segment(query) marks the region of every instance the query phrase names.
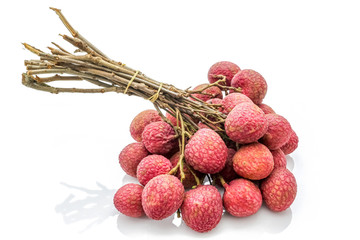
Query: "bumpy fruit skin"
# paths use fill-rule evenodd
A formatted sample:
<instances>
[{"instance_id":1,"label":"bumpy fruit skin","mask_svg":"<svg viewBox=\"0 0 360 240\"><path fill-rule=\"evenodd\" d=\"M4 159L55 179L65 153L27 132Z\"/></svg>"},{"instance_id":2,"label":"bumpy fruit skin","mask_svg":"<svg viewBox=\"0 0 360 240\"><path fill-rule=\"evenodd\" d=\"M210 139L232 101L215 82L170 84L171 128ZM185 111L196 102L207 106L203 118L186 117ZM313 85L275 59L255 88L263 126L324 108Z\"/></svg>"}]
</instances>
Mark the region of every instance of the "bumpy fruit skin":
<instances>
[{"instance_id":1,"label":"bumpy fruit skin","mask_svg":"<svg viewBox=\"0 0 360 240\"><path fill-rule=\"evenodd\" d=\"M152 122L156 122L162 120L157 111L156 110L148 109L150 110L145 110L141 112L137 115L135 117L132 121L130 125L130 133L134 140L138 141L138 142L142 141L142 133L146 125L147 125Z\"/></svg>"},{"instance_id":2,"label":"bumpy fruit skin","mask_svg":"<svg viewBox=\"0 0 360 240\"><path fill-rule=\"evenodd\" d=\"M297 135L293 129L291 131L289 140L281 147L281 150L285 153L283 154L287 155L295 151L298 146L298 144L299 140Z\"/></svg>"},{"instance_id":3,"label":"bumpy fruit skin","mask_svg":"<svg viewBox=\"0 0 360 240\"><path fill-rule=\"evenodd\" d=\"M156 220L160 220L168 217L175 213L182 203L184 198L184 187L178 178L174 176L165 174L152 178L145 186L142 195L142 204L145 214L150 218Z\"/></svg>"},{"instance_id":4,"label":"bumpy fruit skin","mask_svg":"<svg viewBox=\"0 0 360 240\"><path fill-rule=\"evenodd\" d=\"M207 232L215 228L221 219L223 211L223 208L221 196L218 190L214 186L208 185L203 185L196 188L186 192L185 196L184 201L181 207L181 213L183 221L192 229L198 232Z\"/></svg>"},{"instance_id":5,"label":"bumpy fruit skin","mask_svg":"<svg viewBox=\"0 0 360 240\"><path fill-rule=\"evenodd\" d=\"M205 102L211 104L222 105L218 107L215 108L219 111L222 112L224 112L223 103L223 99L217 98L213 98L208 100Z\"/></svg>"},{"instance_id":6,"label":"bumpy fruit skin","mask_svg":"<svg viewBox=\"0 0 360 240\"><path fill-rule=\"evenodd\" d=\"M233 166L236 173L241 176L248 179L254 180L258 180L266 178L273 171L274 165L273 157L269 149L264 145L256 142L254 143L242 146L235 154L233 158Z\"/></svg>"},{"instance_id":7,"label":"bumpy fruit skin","mask_svg":"<svg viewBox=\"0 0 360 240\"><path fill-rule=\"evenodd\" d=\"M135 142L137 143L132 143L128 145L120 152L119 157L119 163L123 170L129 175L133 177L136 177L136 173L137 167L140 162L144 157L148 156L149 152L146 149L142 142Z\"/></svg>"},{"instance_id":8,"label":"bumpy fruit skin","mask_svg":"<svg viewBox=\"0 0 360 240\"><path fill-rule=\"evenodd\" d=\"M225 186L225 191L223 197L224 206L226 211L232 215L238 217L244 217L252 215L256 213L260 208L262 204L262 196L259 188L255 184L248 180L244 179L235 179Z\"/></svg>"},{"instance_id":9,"label":"bumpy fruit skin","mask_svg":"<svg viewBox=\"0 0 360 240\"><path fill-rule=\"evenodd\" d=\"M261 103L257 105L259 106L258 107L263 110L264 113L266 114L275 113L275 112L271 107L266 104L262 103Z\"/></svg>"},{"instance_id":10,"label":"bumpy fruit skin","mask_svg":"<svg viewBox=\"0 0 360 240\"><path fill-rule=\"evenodd\" d=\"M233 156L234 156L236 152L234 149L230 148L228 148L228 155L225 166L220 172L219 174L224 178L225 182L229 182L239 177L239 175L234 171L233 164Z\"/></svg>"},{"instance_id":11,"label":"bumpy fruit skin","mask_svg":"<svg viewBox=\"0 0 360 240\"><path fill-rule=\"evenodd\" d=\"M226 77L226 83L225 85L229 86L231 85L231 81L235 74L240 71L240 68L235 64L231 62L227 61L223 61L215 63L211 66L208 72L208 79L210 83L213 83L221 79L222 78L218 78L215 76L222 75Z\"/></svg>"},{"instance_id":12,"label":"bumpy fruit skin","mask_svg":"<svg viewBox=\"0 0 360 240\"><path fill-rule=\"evenodd\" d=\"M289 140L291 133L291 126L289 122L282 116L277 114L265 114L268 124L268 128L266 132L262 138L259 141L265 145L271 150L273 150L277 149L281 147Z\"/></svg>"},{"instance_id":13,"label":"bumpy fruit skin","mask_svg":"<svg viewBox=\"0 0 360 240\"><path fill-rule=\"evenodd\" d=\"M251 99L245 95L241 93L232 93L228 95L223 99L224 113L227 114L237 105L244 102L253 103Z\"/></svg>"},{"instance_id":14,"label":"bumpy fruit skin","mask_svg":"<svg viewBox=\"0 0 360 240\"><path fill-rule=\"evenodd\" d=\"M129 183L121 187L115 194L113 199L114 205L118 211L127 216L132 217L140 217L144 215L144 212L142 206L141 199L143 188L140 184Z\"/></svg>"},{"instance_id":15,"label":"bumpy fruit skin","mask_svg":"<svg viewBox=\"0 0 360 240\"><path fill-rule=\"evenodd\" d=\"M187 163L195 169L203 173L208 173L213 174L221 171L225 165L227 157L228 151L226 146L224 142L218 134L214 131L210 129L204 128L199 130L191 137L189 142L185 145L185 159Z\"/></svg>"},{"instance_id":16,"label":"bumpy fruit skin","mask_svg":"<svg viewBox=\"0 0 360 240\"><path fill-rule=\"evenodd\" d=\"M253 103L244 102L236 105L234 109L230 112L225 120L225 129L226 133L232 141L242 144L251 143L256 141L263 136L266 132L268 127L268 123L262 110Z\"/></svg>"},{"instance_id":17,"label":"bumpy fruit skin","mask_svg":"<svg viewBox=\"0 0 360 240\"><path fill-rule=\"evenodd\" d=\"M250 69L246 69L239 71L233 78L231 82L231 86L236 88L240 87L241 88L241 92L247 96L256 104L260 104L264 98L266 94L267 90L267 84L265 80L262 75L255 71Z\"/></svg>"},{"instance_id":18,"label":"bumpy fruit skin","mask_svg":"<svg viewBox=\"0 0 360 240\"><path fill-rule=\"evenodd\" d=\"M137 168L137 174L136 176L138 180L142 185L146 185L151 179L159 175L168 173L171 170L172 166L169 160L170 159L168 159L161 155L150 155L142 159Z\"/></svg>"},{"instance_id":19,"label":"bumpy fruit skin","mask_svg":"<svg viewBox=\"0 0 360 240\"><path fill-rule=\"evenodd\" d=\"M271 150L272 156L273 154L274 165L274 169L277 168L282 167L286 167L287 163L286 157L282 150L281 149L277 149L275 150Z\"/></svg>"},{"instance_id":20,"label":"bumpy fruit skin","mask_svg":"<svg viewBox=\"0 0 360 240\"><path fill-rule=\"evenodd\" d=\"M213 98L218 98L222 99L223 97L222 92L219 87L213 86L206 89L200 93L190 95L200 99L204 101L206 101ZM208 86L210 84L204 83L206 84L201 84L195 87L193 90L200 90ZM204 93L206 94L201 94ZM209 94L211 95L208 95Z\"/></svg>"},{"instance_id":21,"label":"bumpy fruit skin","mask_svg":"<svg viewBox=\"0 0 360 240\"><path fill-rule=\"evenodd\" d=\"M284 168L276 168L271 174L271 175L262 182L260 188L265 202L268 208L273 211L278 212L283 211L290 207L294 200L296 196L297 190L297 185L296 180L294 176L288 169Z\"/></svg>"},{"instance_id":22,"label":"bumpy fruit skin","mask_svg":"<svg viewBox=\"0 0 360 240\"><path fill-rule=\"evenodd\" d=\"M171 126L167 123L162 121L157 121L159 122L154 122L147 125L144 129L142 136L142 140L146 148L150 153L157 154L165 154L171 151L177 144L177 142L175 138L175 132Z\"/></svg>"}]
</instances>

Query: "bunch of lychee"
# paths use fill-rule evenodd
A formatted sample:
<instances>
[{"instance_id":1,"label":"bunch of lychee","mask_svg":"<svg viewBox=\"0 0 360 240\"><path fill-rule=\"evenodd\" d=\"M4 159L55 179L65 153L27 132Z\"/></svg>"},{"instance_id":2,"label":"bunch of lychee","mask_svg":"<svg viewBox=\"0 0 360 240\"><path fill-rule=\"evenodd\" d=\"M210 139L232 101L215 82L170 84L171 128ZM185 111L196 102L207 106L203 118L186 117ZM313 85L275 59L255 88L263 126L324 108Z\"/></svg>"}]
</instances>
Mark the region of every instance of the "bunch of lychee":
<instances>
[{"instance_id":1,"label":"bunch of lychee","mask_svg":"<svg viewBox=\"0 0 360 240\"><path fill-rule=\"evenodd\" d=\"M287 119L277 113L269 106L262 103L267 91L267 84L263 76L253 70L247 69L241 70L234 62L217 62L209 69L208 76L209 83L196 86L194 90L201 89L222 79L222 84L230 87L228 91L223 91L219 85L214 85L192 96L213 106L227 117L222 126L225 132L221 133L198 121L199 129L187 138L183 150L179 146L178 135L171 124L179 126L179 121L172 114L166 113L167 122L156 110L146 110L138 114L130 124L130 133L136 142L127 145L119 154L119 163L125 172L138 180L139 184L131 183L122 186L114 196L115 207L122 213L131 217L140 217L145 215L152 219L159 220L172 216L176 211L188 227L198 232L207 232L216 227L225 211L236 217L245 217L255 214L262 205L263 201L270 210L278 212L288 209L293 202L297 192L297 185L294 175L286 168L287 162L286 155L291 153L298 147L298 138ZM219 190L224 187L223 195Z\"/></svg>"}]
</instances>

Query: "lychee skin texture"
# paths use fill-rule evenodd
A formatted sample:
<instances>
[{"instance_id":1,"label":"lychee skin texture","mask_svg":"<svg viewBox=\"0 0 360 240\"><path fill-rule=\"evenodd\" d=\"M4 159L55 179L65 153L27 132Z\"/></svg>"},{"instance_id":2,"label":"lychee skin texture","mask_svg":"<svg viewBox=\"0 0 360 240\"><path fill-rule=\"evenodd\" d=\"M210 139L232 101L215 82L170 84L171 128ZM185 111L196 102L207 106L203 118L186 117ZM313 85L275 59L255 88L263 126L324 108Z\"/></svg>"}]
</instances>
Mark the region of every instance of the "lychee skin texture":
<instances>
[{"instance_id":1,"label":"lychee skin texture","mask_svg":"<svg viewBox=\"0 0 360 240\"><path fill-rule=\"evenodd\" d=\"M141 112L137 115L135 117L132 121L130 125L130 133L134 140L138 141L138 142L142 141L142 133L146 125L147 125L152 122L156 122L162 120L157 111L156 110L148 109L150 110L145 110Z\"/></svg>"},{"instance_id":2,"label":"lychee skin texture","mask_svg":"<svg viewBox=\"0 0 360 240\"><path fill-rule=\"evenodd\" d=\"M287 155L291 153L297 149L299 140L297 135L293 129L292 129L289 140L281 147L281 150L285 153L283 154Z\"/></svg>"},{"instance_id":3,"label":"lychee skin texture","mask_svg":"<svg viewBox=\"0 0 360 240\"><path fill-rule=\"evenodd\" d=\"M223 103L223 99L217 98L214 98L207 100L206 103L220 105L222 106L215 107L218 111L223 112L224 112Z\"/></svg>"},{"instance_id":4,"label":"lychee skin texture","mask_svg":"<svg viewBox=\"0 0 360 240\"><path fill-rule=\"evenodd\" d=\"M278 212L283 211L290 207L294 200L296 196L297 192L297 185L296 180L294 176L288 169L284 168L276 168L271 174L271 175L262 182L260 187L263 197L264 201L269 209L273 211Z\"/></svg>"},{"instance_id":5,"label":"lychee skin texture","mask_svg":"<svg viewBox=\"0 0 360 240\"><path fill-rule=\"evenodd\" d=\"M135 142L137 143L132 143L128 145L120 152L119 157L119 163L123 170L129 175L133 177L136 177L136 173L137 167L140 162L144 157L148 156L149 152L146 149L142 142Z\"/></svg>"},{"instance_id":6,"label":"lychee skin texture","mask_svg":"<svg viewBox=\"0 0 360 240\"><path fill-rule=\"evenodd\" d=\"M283 117L277 114L265 114L268 124L268 128L266 132L262 138L258 141L260 142L267 146L270 150L274 150L279 148L283 146L289 139L291 134L291 126L289 122Z\"/></svg>"},{"instance_id":7,"label":"lychee skin texture","mask_svg":"<svg viewBox=\"0 0 360 240\"><path fill-rule=\"evenodd\" d=\"M186 192L185 196L184 201L181 207L181 213L183 221L192 229L198 232L207 232L215 228L221 219L223 211L223 208L221 196L218 190L214 186L210 185L203 185L196 188Z\"/></svg>"},{"instance_id":8,"label":"lychee skin texture","mask_svg":"<svg viewBox=\"0 0 360 240\"><path fill-rule=\"evenodd\" d=\"M152 178L145 186L142 195L142 204L145 214L150 218L156 220L160 220L168 217L175 213L182 203L184 199L184 187L178 178L174 176L165 174Z\"/></svg>"},{"instance_id":9,"label":"lychee skin texture","mask_svg":"<svg viewBox=\"0 0 360 240\"><path fill-rule=\"evenodd\" d=\"M256 141L262 137L266 132L268 127L268 123L262 110L254 104L245 102L236 105L234 109L230 112L225 120L225 129L226 133L232 141L242 144L251 143Z\"/></svg>"},{"instance_id":10,"label":"lychee skin texture","mask_svg":"<svg viewBox=\"0 0 360 240\"><path fill-rule=\"evenodd\" d=\"M244 217L252 215L256 213L260 208L262 204L262 197L260 189L256 185L250 181L246 179L236 179L232 181L225 187L226 189L223 196L223 199L225 210L235 217Z\"/></svg>"},{"instance_id":11,"label":"lychee skin texture","mask_svg":"<svg viewBox=\"0 0 360 240\"><path fill-rule=\"evenodd\" d=\"M190 95L200 99L205 102L210 99L214 98L218 98L222 99L223 97L222 92L219 87L213 86L206 89L200 93L192 94ZM206 84L201 84L195 87L193 90L200 90L208 86L210 84L204 83ZM201 94L204 93L206 94Z\"/></svg>"},{"instance_id":12,"label":"lychee skin texture","mask_svg":"<svg viewBox=\"0 0 360 240\"><path fill-rule=\"evenodd\" d=\"M271 107L266 104L262 103L261 103L257 105L259 106L258 107L263 110L264 113L266 114L275 113L275 112Z\"/></svg>"},{"instance_id":13,"label":"lychee skin texture","mask_svg":"<svg viewBox=\"0 0 360 240\"><path fill-rule=\"evenodd\" d=\"M231 85L231 81L235 74L240 71L240 68L235 64L231 62L227 61L222 61L216 63L211 66L208 72L208 79L210 83L213 83L219 80L221 80L221 78L217 78L216 76L222 75L226 77L226 86L230 86Z\"/></svg>"},{"instance_id":14,"label":"lychee skin texture","mask_svg":"<svg viewBox=\"0 0 360 240\"><path fill-rule=\"evenodd\" d=\"M241 88L241 92L247 96L256 104L260 104L264 98L266 94L267 90L267 84L265 80L262 75L255 71L250 69L246 69L239 71L233 78L231 82L231 86L236 88L240 87Z\"/></svg>"},{"instance_id":15,"label":"lychee skin texture","mask_svg":"<svg viewBox=\"0 0 360 240\"><path fill-rule=\"evenodd\" d=\"M264 145L256 142L254 143L242 146L235 154L233 158L233 166L236 173L241 176L248 179L254 180L258 180L266 178L273 171L274 165L273 157L269 149Z\"/></svg>"},{"instance_id":16,"label":"lychee skin texture","mask_svg":"<svg viewBox=\"0 0 360 240\"><path fill-rule=\"evenodd\" d=\"M195 169L203 173L208 173L213 174L221 171L225 165L227 157L228 151L226 146L224 142L218 134L214 131L210 129L204 128L199 130L192 136L188 142L185 147L185 159L187 163Z\"/></svg>"},{"instance_id":17,"label":"lychee skin texture","mask_svg":"<svg viewBox=\"0 0 360 240\"><path fill-rule=\"evenodd\" d=\"M142 141L149 152L155 154L165 154L171 151L177 144L177 142L175 138L175 132L171 126L167 123L162 121L157 121L159 122L154 122L147 125L144 129L142 136Z\"/></svg>"},{"instance_id":18,"label":"lychee skin texture","mask_svg":"<svg viewBox=\"0 0 360 240\"><path fill-rule=\"evenodd\" d=\"M142 185L146 185L151 179L159 175L168 173L171 170L172 166L169 160L170 159L168 159L161 155L150 155L142 159L137 168L137 174L136 176L138 180Z\"/></svg>"},{"instance_id":19,"label":"lychee skin texture","mask_svg":"<svg viewBox=\"0 0 360 240\"><path fill-rule=\"evenodd\" d=\"M125 215L131 217L140 217L144 215L144 212L142 206L141 199L143 188L140 184L129 183L121 187L115 194L113 200L115 208L120 212Z\"/></svg>"},{"instance_id":20,"label":"lychee skin texture","mask_svg":"<svg viewBox=\"0 0 360 240\"><path fill-rule=\"evenodd\" d=\"M220 172L219 174L224 178L225 182L229 182L239 177L239 175L234 171L233 164L233 156L234 156L236 152L234 149L230 148L228 148L228 155L225 166Z\"/></svg>"},{"instance_id":21,"label":"lychee skin texture","mask_svg":"<svg viewBox=\"0 0 360 240\"><path fill-rule=\"evenodd\" d=\"M277 149L275 150L271 150L272 156L273 154L274 165L274 169L277 168L282 167L286 167L287 163L286 157L282 150L281 149Z\"/></svg>"},{"instance_id":22,"label":"lychee skin texture","mask_svg":"<svg viewBox=\"0 0 360 240\"><path fill-rule=\"evenodd\" d=\"M244 102L253 103L251 99L245 95L241 93L232 93L228 95L223 99L224 113L227 114L237 105Z\"/></svg>"}]
</instances>

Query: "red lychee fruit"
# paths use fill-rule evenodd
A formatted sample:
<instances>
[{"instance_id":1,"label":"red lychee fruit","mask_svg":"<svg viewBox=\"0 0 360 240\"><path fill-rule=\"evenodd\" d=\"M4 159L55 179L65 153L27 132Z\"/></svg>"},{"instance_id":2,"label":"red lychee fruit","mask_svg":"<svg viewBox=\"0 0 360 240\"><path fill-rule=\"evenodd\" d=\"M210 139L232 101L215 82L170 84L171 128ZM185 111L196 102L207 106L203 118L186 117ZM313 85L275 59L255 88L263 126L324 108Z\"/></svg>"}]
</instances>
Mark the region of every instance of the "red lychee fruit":
<instances>
[{"instance_id":1,"label":"red lychee fruit","mask_svg":"<svg viewBox=\"0 0 360 240\"><path fill-rule=\"evenodd\" d=\"M245 95L241 93L232 93L228 95L223 99L224 113L226 114L230 113L231 110L237 105L241 103L246 102L253 104L252 100L248 97Z\"/></svg>"},{"instance_id":2,"label":"red lychee fruit","mask_svg":"<svg viewBox=\"0 0 360 240\"><path fill-rule=\"evenodd\" d=\"M155 177L148 182L145 186L142 195L142 205L145 213L148 217L156 220L160 220L168 217L175 213L180 207L183 201L185 192L184 187L178 178L172 175L163 174Z\"/></svg>"},{"instance_id":3,"label":"red lychee fruit","mask_svg":"<svg viewBox=\"0 0 360 240\"><path fill-rule=\"evenodd\" d=\"M233 158L233 166L236 173L241 176L248 179L254 180L258 180L266 178L273 171L274 165L273 157L269 149L264 145L260 143L256 142L254 143L242 146L235 154Z\"/></svg>"},{"instance_id":4,"label":"red lychee fruit","mask_svg":"<svg viewBox=\"0 0 360 240\"><path fill-rule=\"evenodd\" d=\"M202 100L206 102L208 100L214 98L218 98L222 99L223 97L222 92L219 87L213 86L202 91L202 93L199 93L191 94L191 96L195 97ZM195 87L193 90L198 91L203 89L209 85L210 84L204 83L206 84L201 84Z\"/></svg>"},{"instance_id":5,"label":"red lychee fruit","mask_svg":"<svg viewBox=\"0 0 360 240\"><path fill-rule=\"evenodd\" d=\"M184 201L181 207L181 213L183 221L192 229L198 232L207 232L215 228L221 219L223 211L222 201L221 196L218 190L214 186L210 185L203 185L188 191L185 195Z\"/></svg>"},{"instance_id":6,"label":"red lychee fruit","mask_svg":"<svg viewBox=\"0 0 360 240\"><path fill-rule=\"evenodd\" d=\"M177 126L177 122L176 118L172 115L170 113L166 112L166 115L165 115L168 120L175 126ZM181 124L179 120L179 127L181 127Z\"/></svg>"},{"instance_id":7,"label":"red lychee fruit","mask_svg":"<svg viewBox=\"0 0 360 240\"><path fill-rule=\"evenodd\" d=\"M159 122L154 122L147 125L144 129L142 136L142 140L146 148L150 153L157 154L165 154L171 151L177 144L177 142L175 136L175 132L171 126L167 123L162 121L157 121Z\"/></svg>"},{"instance_id":8,"label":"red lychee fruit","mask_svg":"<svg viewBox=\"0 0 360 240\"><path fill-rule=\"evenodd\" d=\"M222 79L222 75L226 77L226 83L223 84L229 86L231 85L231 81L233 77L236 73L240 71L240 68L235 64L231 62L227 61L223 61L215 63L211 66L208 72L208 79L210 83L213 83L217 81Z\"/></svg>"},{"instance_id":9,"label":"red lychee fruit","mask_svg":"<svg viewBox=\"0 0 360 240\"><path fill-rule=\"evenodd\" d=\"M225 166L219 173L224 179L227 182L229 182L239 177L239 175L234 171L233 164L233 156L234 156L236 152L234 149L230 148L228 148L228 154Z\"/></svg>"},{"instance_id":10,"label":"red lychee fruit","mask_svg":"<svg viewBox=\"0 0 360 240\"><path fill-rule=\"evenodd\" d=\"M289 139L291 134L291 128L290 124L284 117L277 114L265 114L266 119L268 123L268 128L266 132L262 138L258 141L260 142L267 146L270 150L274 150L279 148L285 144Z\"/></svg>"},{"instance_id":11,"label":"red lychee fruit","mask_svg":"<svg viewBox=\"0 0 360 240\"><path fill-rule=\"evenodd\" d=\"M136 177L136 173L137 167L141 160L149 154L142 142L135 142L137 143L132 143L128 145L120 152L119 157L119 161L120 165L125 172L129 175L133 177Z\"/></svg>"},{"instance_id":12,"label":"red lychee fruit","mask_svg":"<svg viewBox=\"0 0 360 240\"><path fill-rule=\"evenodd\" d=\"M256 104L260 104L264 98L266 94L267 90L267 84L265 80L262 75L255 71L250 69L246 69L239 71L233 78L231 82L231 86L236 88L240 87L241 88L241 92L247 96Z\"/></svg>"},{"instance_id":13,"label":"red lychee fruit","mask_svg":"<svg viewBox=\"0 0 360 240\"><path fill-rule=\"evenodd\" d=\"M146 125L147 125L152 122L156 122L162 120L157 111L156 110L148 109L150 110L145 110L141 112L137 115L135 117L132 121L130 125L130 133L134 140L138 141L138 142L142 141L142 133Z\"/></svg>"},{"instance_id":14,"label":"red lychee fruit","mask_svg":"<svg viewBox=\"0 0 360 240\"><path fill-rule=\"evenodd\" d=\"M203 173L208 173L213 174L221 171L225 164L227 157L228 151L226 146L222 138L213 130L204 128L199 130L192 136L188 142L185 147L185 159L187 163L195 169Z\"/></svg>"},{"instance_id":15,"label":"red lychee fruit","mask_svg":"<svg viewBox=\"0 0 360 240\"><path fill-rule=\"evenodd\" d=\"M230 139L235 142L243 144L255 142L264 135L267 130L268 124L265 115L261 109L252 103L245 102L239 104L230 112L225 120L225 130Z\"/></svg>"},{"instance_id":16,"label":"red lychee fruit","mask_svg":"<svg viewBox=\"0 0 360 240\"><path fill-rule=\"evenodd\" d=\"M224 112L223 103L223 99L217 98L213 98L208 100L205 102L209 104L220 105L218 106L214 106L214 108L221 112Z\"/></svg>"},{"instance_id":17,"label":"red lychee fruit","mask_svg":"<svg viewBox=\"0 0 360 240\"><path fill-rule=\"evenodd\" d=\"M171 170L172 166L169 160L170 159L168 159L161 155L150 155L142 159L137 168L137 174L136 176L138 180L142 185L146 185L150 180L156 176L167 173Z\"/></svg>"},{"instance_id":18,"label":"red lychee fruit","mask_svg":"<svg viewBox=\"0 0 360 240\"><path fill-rule=\"evenodd\" d=\"M262 204L262 196L259 188L255 184L250 181L246 179L236 179L225 185L225 191L223 197L223 201L225 209L228 212L232 215L236 217L244 217L252 215L256 213L260 208Z\"/></svg>"},{"instance_id":19,"label":"red lychee fruit","mask_svg":"<svg viewBox=\"0 0 360 240\"><path fill-rule=\"evenodd\" d=\"M296 180L294 176L288 169L284 168L276 168L270 175L269 177L264 180L261 184L260 188L262 193L263 198L267 206L270 210L278 212L283 211L290 207L294 200L296 196L297 190L297 185Z\"/></svg>"},{"instance_id":20,"label":"red lychee fruit","mask_svg":"<svg viewBox=\"0 0 360 240\"><path fill-rule=\"evenodd\" d=\"M287 163L286 157L282 150L281 149L277 149L275 150L271 150L272 156L273 154L274 165L274 169L277 168L282 167L286 167Z\"/></svg>"},{"instance_id":21,"label":"red lychee fruit","mask_svg":"<svg viewBox=\"0 0 360 240\"><path fill-rule=\"evenodd\" d=\"M264 113L266 114L275 113L275 112L271 107L266 104L262 103L261 103L257 105L259 106L258 107L263 110Z\"/></svg>"},{"instance_id":22,"label":"red lychee fruit","mask_svg":"<svg viewBox=\"0 0 360 240\"><path fill-rule=\"evenodd\" d=\"M298 146L298 144L299 140L297 135L293 129L291 129L290 137L288 141L282 146L281 145L281 150L283 151L286 156L294 151L295 151Z\"/></svg>"},{"instance_id":23,"label":"red lychee fruit","mask_svg":"<svg viewBox=\"0 0 360 240\"><path fill-rule=\"evenodd\" d=\"M115 194L113 200L115 208L120 212L125 215L131 217L140 217L144 215L144 212L142 206L141 199L143 188L140 184L129 183L121 187Z\"/></svg>"}]
</instances>

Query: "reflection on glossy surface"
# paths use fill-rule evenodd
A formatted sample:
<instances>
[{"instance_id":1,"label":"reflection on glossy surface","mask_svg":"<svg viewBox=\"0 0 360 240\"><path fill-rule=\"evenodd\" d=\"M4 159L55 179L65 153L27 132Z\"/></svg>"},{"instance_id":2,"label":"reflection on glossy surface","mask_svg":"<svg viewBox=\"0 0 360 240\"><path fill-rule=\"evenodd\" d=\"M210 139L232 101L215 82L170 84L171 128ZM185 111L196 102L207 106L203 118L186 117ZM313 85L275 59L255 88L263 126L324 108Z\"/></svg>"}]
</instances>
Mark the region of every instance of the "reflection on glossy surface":
<instances>
[{"instance_id":1,"label":"reflection on glossy surface","mask_svg":"<svg viewBox=\"0 0 360 240\"><path fill-rule=\"evenodd\" d=\"M291 172L294 168L294 164L295 166L294 160L290 155L286 155L287 163L287 167Z\"/></svg>"}]
</instances>

